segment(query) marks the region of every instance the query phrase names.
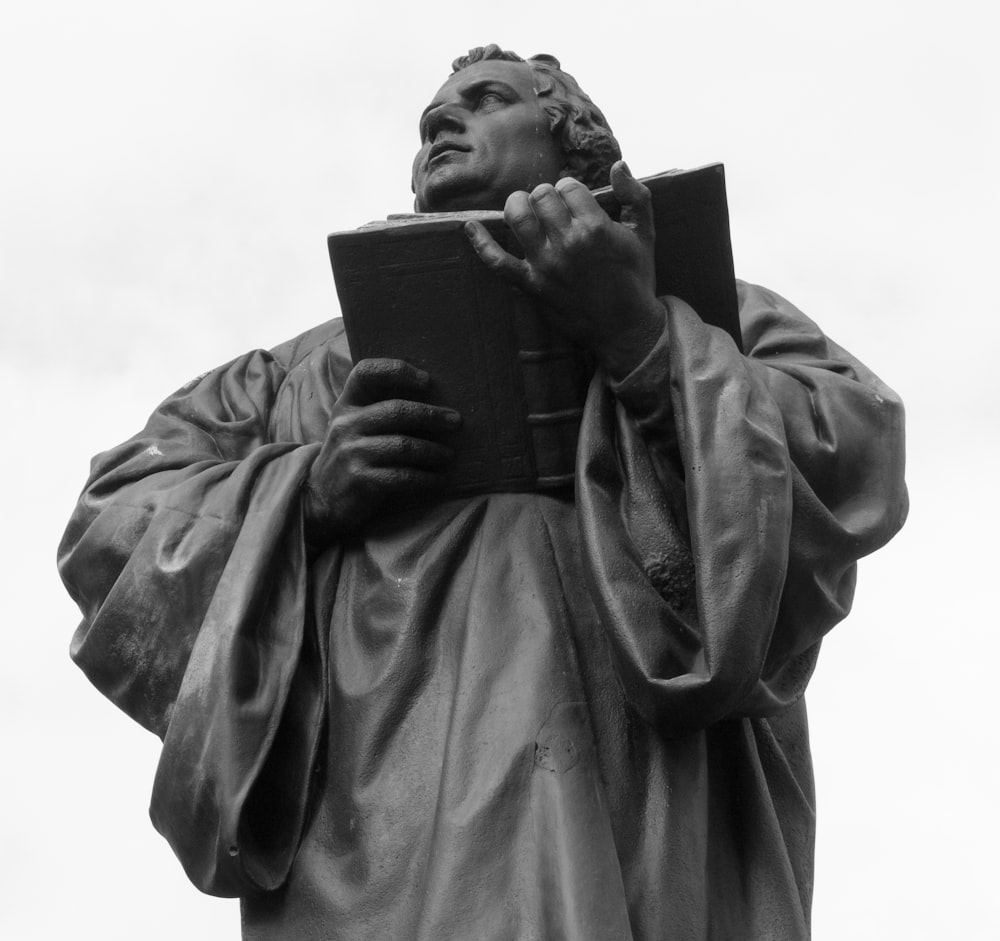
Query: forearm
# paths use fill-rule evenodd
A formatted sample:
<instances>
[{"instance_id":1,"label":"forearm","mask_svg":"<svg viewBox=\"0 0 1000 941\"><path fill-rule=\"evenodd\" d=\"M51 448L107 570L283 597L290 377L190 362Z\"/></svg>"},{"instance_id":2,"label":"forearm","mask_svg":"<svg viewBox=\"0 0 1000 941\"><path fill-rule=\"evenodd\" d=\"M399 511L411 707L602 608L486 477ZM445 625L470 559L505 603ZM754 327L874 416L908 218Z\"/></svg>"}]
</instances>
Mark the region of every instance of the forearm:
<instances>
[{"instance_id":1,"label":"forearm","mask_svg":"<svg viewBox=\"0 0 1000 941\"><path fill-rule=\"evenodd\" d=\"M745 334L753 338L750 357L742 356L725 333L703 324L688 306L668 300L668 326L646 359L620 383L611 383L618 400L616 443L617 456L607 450L597 433L584 436L584 463L599 481L622 475L621 495L604 485L580 489L585 541L605 621L641 713L674 728L708 723L726 715L772 713L802 694L814 661L817 641L850 609L856 559L884 543L900 525L905 508L902 468L901 413L894 396L844 352L826 343L816 327L783 302L770 301L745 290ZM678 532L689 548L696 584L689 604L665 591L658 574L664 561L684 565L676 550ZM614 545L619 513L624 519L625 542ZM625 580L620 571L634 565L635 580Z\"/></svg>"},{"instance_id":2,"label":"forearm","mask_svg":"<svg viewBox=\"0 0 1000 941\"><path fill-rule=\"evenodd\" d=\"M663 334L666 316L664 305L656 298L651 296L635 303L620 311L620 316L608 332L592 341L591 345L593 354L609 378L615 382L625 379L646 359Z\"/></svg>"}]
</instances>

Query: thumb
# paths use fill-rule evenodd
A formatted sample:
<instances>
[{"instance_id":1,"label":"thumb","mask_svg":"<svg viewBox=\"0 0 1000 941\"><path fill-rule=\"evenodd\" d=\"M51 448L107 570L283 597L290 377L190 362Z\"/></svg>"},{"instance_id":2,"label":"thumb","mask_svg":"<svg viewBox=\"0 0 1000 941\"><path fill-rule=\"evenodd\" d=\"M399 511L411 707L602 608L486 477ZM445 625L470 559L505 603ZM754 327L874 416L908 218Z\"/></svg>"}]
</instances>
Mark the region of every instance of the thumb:
<instances>
[{"instance_id":1,"label":"thumb","mask_svg":"<svg viewBox=\"0 0 1000 941\"><path fill-rule=\"evenodd\" d=\"M610 173L611 186L615 197L621 206L620 222L633 230L644 241L652 241L654 233L652 202L648 188L634 178L625 161L619 160L612 167Z\"/></svg>"},{"instance_id":2,"label":"thumb","mask_svg":"<svg viewBox=\"0 0 1000 941\"><path fill-rule=\"evenodd\" d=\"M530 290L530 281L528 267L525 262L516 258L502 248L479 221L471 220L465 223L464 228L465 233L477 255L488 268L523 289Z\"/></svg>"}]
</instances>

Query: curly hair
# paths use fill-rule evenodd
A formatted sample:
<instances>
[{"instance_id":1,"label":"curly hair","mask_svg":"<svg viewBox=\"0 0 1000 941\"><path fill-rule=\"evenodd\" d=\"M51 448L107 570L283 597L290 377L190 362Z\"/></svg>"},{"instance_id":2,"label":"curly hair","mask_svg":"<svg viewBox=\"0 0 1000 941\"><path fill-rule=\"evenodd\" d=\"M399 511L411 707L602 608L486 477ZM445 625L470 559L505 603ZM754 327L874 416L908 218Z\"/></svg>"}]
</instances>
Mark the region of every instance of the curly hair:
<instances>
[{"instance_id":1,"label":"curly hair","mask_svg":"<svg viewBox=\"0 0 1000 941\"><path fill-rule=\"evenodd\" d=\"M621 149L603 113L582 90L574 78L562 70L558 59L548 54L538 54L525 60L514 52L503 50L496 44L471 49L468 54L455 59L452 64L453 74L473 64L487 60L525 62L531 67L536 83L536 94L549 119L550 129L566 161L566 168L562 175L576 178L592 189L608 185L610 168L621 156Z\"/></svg>"}]
</instances>

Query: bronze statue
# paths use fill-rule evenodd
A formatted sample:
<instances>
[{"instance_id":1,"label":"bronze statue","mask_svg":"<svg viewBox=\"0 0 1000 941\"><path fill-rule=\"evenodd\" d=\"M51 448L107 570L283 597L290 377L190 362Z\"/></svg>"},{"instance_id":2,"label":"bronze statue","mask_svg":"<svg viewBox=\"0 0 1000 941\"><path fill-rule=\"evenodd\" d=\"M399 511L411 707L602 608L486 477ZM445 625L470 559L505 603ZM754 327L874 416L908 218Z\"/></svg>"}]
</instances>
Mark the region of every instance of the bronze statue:
<instances>
[{"instance_id":1,"label":"bronze statue","mask_svg":"<svg viewBox=\"0 0 1000 941\"><path fill-rule=\"evenodd\" d=\"M745 353L677 298L653 296L647 194L626 169L605 118L551 56L524 61L491 45L463 57L424 113L413 177L417 210L502 208L526 255L514 259L473 223L468 234L485 265L550 302L557 327L590 350L597 364L580 430L575 487L556 492L451 495L434 490L453 455L445 442L462 415L420 401L433 377L397 360L351 361L340 321L326 323L272 351L254 350L184 386L156 409L143 432L98 457L60 549L60 572L84 614L71 653L97 687L164 742L150 814L199 889L241 898L245 939L788 939L808 937L815 822L804 694L824 634L850 610L857 559L886 543L904 520L902 409L892 391L780 296L746 283L739 286ZM610 181L624 210L618 223L603 213L588 190Z\"/></svg>"}]
</instances>

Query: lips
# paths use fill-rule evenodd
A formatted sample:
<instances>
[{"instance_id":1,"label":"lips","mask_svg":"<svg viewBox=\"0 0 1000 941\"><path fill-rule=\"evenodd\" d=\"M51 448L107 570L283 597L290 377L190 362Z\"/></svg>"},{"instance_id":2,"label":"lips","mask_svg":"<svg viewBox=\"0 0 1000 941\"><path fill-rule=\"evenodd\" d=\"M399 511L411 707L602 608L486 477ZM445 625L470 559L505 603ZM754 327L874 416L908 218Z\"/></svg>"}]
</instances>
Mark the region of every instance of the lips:
<instances>
[{"instance_id":1,"label":"lips","mask_svg":"<svg viewBox=\"0 0 1000 941\"><path fill-rule=\"evenodd\" d=\"M434 143L431 147L428 154L428 162L432 162L438 157L444 154L452 152L467 152L472 149L467 145L461 144L457 142L449 140L442 140Z\"/></svg>"}]
</instances>

